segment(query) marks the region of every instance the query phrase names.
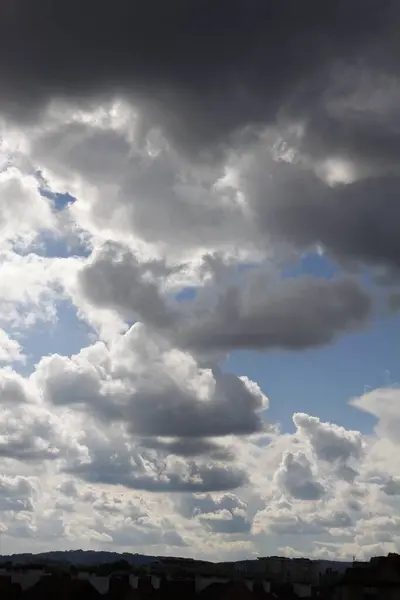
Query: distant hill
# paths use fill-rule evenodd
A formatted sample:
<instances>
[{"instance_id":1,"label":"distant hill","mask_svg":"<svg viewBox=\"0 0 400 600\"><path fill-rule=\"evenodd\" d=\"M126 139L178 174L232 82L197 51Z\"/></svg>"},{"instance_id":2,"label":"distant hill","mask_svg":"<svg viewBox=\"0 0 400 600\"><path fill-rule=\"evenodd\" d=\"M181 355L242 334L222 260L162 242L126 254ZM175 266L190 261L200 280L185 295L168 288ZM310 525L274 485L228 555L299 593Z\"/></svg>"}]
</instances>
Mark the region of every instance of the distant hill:
<instances>
[{"instance_id":1,"label":"distant hill","mask_svg":"<svg viewBox=\"0 0 400 600\"><path fill-rule=\"evenodd\" d=\"M41 563L67 563L73 565L88 565L92 566L102 564L111 563L123 560L130 564L139 566L149 564L158 560L156 556L148 556L139 554L98 551L70 550L72 551L51 551L37 554L27 553L0 556L0 563L12 562L14 564Z\"/></svg>"},{"instance_id":2,"label":"distant hill","mask_svg":"<svg viewBox=\"0 0 400 600\"><path fill-rule=\"evenodd\" d=\"M51 551L37 554L25 553L9 555L0 555L0 564L11 563L15 565L42 564L46 565L67 564L78 566L86 566L91 567L125 561L131 565L139 567L160 561L169 561L175 557L150 556L140 554L100 551L71 550L69 551ZM344 562L324 560L315 560L319 565L320 572L323 573L330 569L343 572L353 564L349 562ZM243 563L248 561L237 561Z\"/></svg>"}]
</instances>

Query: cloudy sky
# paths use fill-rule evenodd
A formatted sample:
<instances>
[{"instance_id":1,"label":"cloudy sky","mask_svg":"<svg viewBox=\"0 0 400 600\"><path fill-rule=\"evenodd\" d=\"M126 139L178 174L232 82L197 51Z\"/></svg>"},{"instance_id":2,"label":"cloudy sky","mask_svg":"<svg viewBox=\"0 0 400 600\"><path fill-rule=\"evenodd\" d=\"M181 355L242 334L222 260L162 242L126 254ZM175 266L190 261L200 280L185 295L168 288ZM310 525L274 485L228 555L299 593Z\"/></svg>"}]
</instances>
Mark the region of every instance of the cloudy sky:
<instances>
[{"instance_id":1,"label":"cloudy sky","mask_svg":"<svg viewBox=\"0 0 400 600\"><path fill-rule=\"evenodd\" d=\"M400 199L400 142L399 3L394 0L270 0L113 0L7 1L0 6L0 533L2 553L78 548L230 559L276 554L346 559L400 550Z\"/></svg>"}]
</instances>

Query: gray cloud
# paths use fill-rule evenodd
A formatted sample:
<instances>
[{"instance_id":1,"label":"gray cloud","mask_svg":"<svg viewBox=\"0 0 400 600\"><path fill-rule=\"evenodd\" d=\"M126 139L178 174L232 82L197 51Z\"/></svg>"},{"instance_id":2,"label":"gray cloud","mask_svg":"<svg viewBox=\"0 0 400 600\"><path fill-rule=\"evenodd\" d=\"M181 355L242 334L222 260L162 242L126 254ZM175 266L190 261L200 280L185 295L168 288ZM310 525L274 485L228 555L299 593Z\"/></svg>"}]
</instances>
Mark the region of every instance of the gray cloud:
<instances>
[{"instance_id":1,"label":"gray cloud","mask_svg":"<svg viewBox=\"0 0 400 600\"><path fill-rule=\"evenodd\" d=\"M229 447L215 441L215 437L253 433L265 429L259 412L267 406L267 400L254 382L223 373L215 366L213 370L200 368L190 355L174 349L144 326L138 324L108 348L102 342L82 350L79 354L70 358L57 356L42 359L35 374L36 382L42 391L45 401L60 406L66 405L93 417L93 430L81 432L78 441L81 453L60 454L64 471L93 483L104 483L157 492L168 491L185 491L200 492L229 490L243 485L248 480L245 472L235 464Z\"/></svg>"},{"instance_id":2,"label":"gray cloud","mask_svg":"<svg viewBox=\"0 0 400 600\"><path fill-rule=\"evenodd\" d=\"M170 325L174 318L174 314L167 306L155 281L151 279L153 267L159 268L158 263L140 264L134 255L122 247L109 243L104 246L91 264L84 267L79 275L79 280L83 293L95 306L118 310L126 320L140 319L162 327ZM167 267L164 265L164 272L168 273Z\"/></svg>"},{"instance_id":3,"label":"gray cloud","mask_svg":"<svg viewBox=\"0 0 400 600\"><path fill-rule=\"evenodd\" d=\"M66 466L65 472L77 476L90 483L101 483L111 485L121 485L133 489L157 492L200 492L223 491L234 489L243 485L248 481L244 472L232 465L226 465L222 463L206 463L191 461L180 463L177 471L162 458L155 455L138 454L132 455L114 452L107 448L92 450L91 461L83 463L77 463Z\"/></svg>"},{"instance_id":4,"label":"gray cloud","mask_svg":"<svg viewBox=\"0 0 400 600\"><path fill-rule=\"evenodd\" d=\"M34 7L26 7L22 0L4 3L1 9L0 57L1 104L7 109L26 116L36 112L52 96L85 98L118 92L131 96L145 109L148 115L189 150L225 140L227 134L250 123L264 122L274 116L282 105L288 105L295 114L302 113L314 97L322 94L326 73L339 62L354 64L361 60L368 65L386 66L388 70L395 68L396 40L397 4L389 0L355 0L350 4L344 0L324 5L315 0L299 4L294 0L272 3L242 0L213 2L197 2L189 7L183 0L136 2L117 0L111 12L107 2L90 0L83 6L76 0L54 4L47 0L40 0Z\"/></svg>"},{"instance_id":5,"label":"gray cloud","mask_svg":"<svg viewBox=\"0 0 400 600\"><path fill-rule=\"evenodd\" d=\"M218 533L232 534L239 533L249 533L251 528L251 522L247 515L247 505L235 495L231 493L227 493L215 498L209 494L205 495L186 495L181 498L179 504L179 508L182 514L187 518L197 518L209 527L213 532Z\"/></svg>"},{"instance_id":6,"label":"gray cloud","mask_svg":"<svg viewBox=\"0 0 400 600\"><path fill-rule=\"evenodd\" d=\"M363 455L364 450L361 432L348 430L342 427L329 423L320 422L320 419L301 413L294 413L293 420L299 434L305 436L309 441L318 460L326 461L333 467L338 476L351 483L358 474L358 471L349 463L353 462L356 466Z\"/></svg>"},{"instance_id":7,"label":"gray cloud","mask_svg":"<svg viewBox=\"0 0 400 600\"><path fill-rule=\"evenodd\" d=\"M87 203L88 217L93 225L101 230L118 231L116 239L120 240L133 235L162 249L164 255L180 259L183 250L207 247L211 251L229 246L233 239L243 250L254 247L256 240L255 229L251 219L246 217L234 191L226 186L214 184L225 176L223 165L214 164L197 168L183 156L176 153L169 143L152 129L144 141L137 131L135 111L124 102L113 101L96 110L103 116L91 119L83 118L75 104L55 111L56 116L46 113L36 130L29 130L30 144L29 158L42 173L46 181L58 180L56 185ZM119 248L115 245L107 251L116 254ZM107 254L104 247L102 255Z\"/></svg>"},{"instance_id":8,"label":"gray cloud","mask_svg":"<svg viewBox=\"0 0 400 600\"><path fill-rule=\"evenodd\" d=\"M396 477L391 477L381 488L384 493L389 496L400 496L400 478Z\"/></svg>"},{"instance_id":9,"label":"gray cloud","mask_svg":"<svg viewBox=\"0 0 400 600\"><path fill-rule=\"evenodd\" d=\"M270 520L268 523L268 530L276 534L297 535L319 535L329 533L329 529L336 529L349 528L353 526L354 522L349 514L345 511L332 511L321 514L311 514L304 516L293 514L289 511L284 511L280 513L270 515Z\"/></svg>"},{"instance_id":10,"label":"gray cloud","mask_svg":"<svg viewBox=\"0 0 400 600\"><path fill-rule=\"evenodd\" d=\"M320 246L340 264L367 264L397 271L400 261L397 203L399 142L396 111L386 109L383 123L379 102L365 110L359 73L383 70L383 95L392 101L395 94L388 84L397 77L399 8L394 0L338 0L323 4L318 0L269 2L254 0L149 1L115 0L111 11L105 0L57 2L38 0L32 8L21 0L5 1L0 8L0 114L34 121L39 127L27 130L29 160L49 175L49 181L82 192L75 207L91 233L108 229L113 237L152 244L182 262L191 254L229 249L230 254L268 247L271 241L286 244L297 253ZM126 440L88 439L79 440L88 452L84 457L42 411L30 408L8 410L9 403L29 404L29 393L20 380L1 378L0 457L24 460L60 459L64 470L88 482L123 485L129 488L160 492L201 492L232 489L247 483L246 473L238 467L222 436L245 435L265 430L262 413L267 401L255 383L222 371L213 357L240 348L300 350L324 345L367 324L372 310L370 294L351 278L270 281L257 271L226 284L215 259L212 285L184 308L171 297L167 283L173 270L164 260L142 262L125 247L108 244L80 272L78 293L96 307L115 310L128 322L141 321L116 343L98 344L69 358L56 356L42 360L34 376L43 399L59 409L73 406L78 421L89 414L91 427L116 428ZM297 434L307 440L310 452L337 476L353 482L362 450L358 436L302 415L296 415ZM59 123L43 110L51 99L58 98L93 108L112 97L124 98L137 112L138 139L97 123ZM319 500L326 492L306 455L286 453L275 477L284 493L300 500ZM249 526L243 505L227 496L194 509L200 520L216 533L247 533ZM244 197L241 205L233 188L216 189L215 182L224 172L218 160L195 169L191 160L202 150L225 148L228 163L235 162L235 145L241 145L236 176ZM290 123L304 129L294 146L298 162L273 161L260 133L267 124L276 135ZM320 163L331 158L349 162L360 180L329 187L321 180ZM149 131L160 127L165 137L161 154L148 156L144 149ZM346 514L338 512L321 518L315 527L347 526ZM341 89L343 75L350 65L356 76L346 89ZM125 543L137 530L115 532L115 540ZM180 545L179 537L171 535L160 542ZM73 496L74 488L62 487L60 493ZM152 531L146 543L159 543ZM245 143L257 137L260 146ZM384 492L394 493L388 482Z\"/></svg>"},{"instance_id":11,"label":"gray cloud","mask_svg":"<svg viewBox=\"0 0 400 600\"><path fill-rule=\"evenodd\" d=\"M262 431L263 426L258 413L262 408L261 396L251 391L241 379L233 375L221 372L216 366L213 371L215 386L211 396L206 401L199 401L193 393L179 393L175 386L166 385L161 388L158 383L155 389L142 390L132 401L126 412L126 418L130 420L132 432L143 435L152 435L170 437L177 435L188 437L220 436L232 434L240 435ZM163 396L164 402L160 401Z\"/></svg>"},{"instance_id":12,"label":"gray cloud","mask_svg":"<svg viewBox=\"0 0 400 600\"><path fill-rule=\"evenodd\" d=\"M212 293L207 289L200 294L200 298L184 311L172 303L161 292L158 284L146 278L147 264L142 264L127 250L119 254L110 246L103 250L79 275L84 295L96 305L118 310L124 318L140 318L150 325L155 327L181 347L206 351L228 351L239 348L252 348L262 350L281 348L293 350L330 344L341 333L353 331L364 326L371 316L372 302L370 296L355 280L344 278L329 280L304 277L279 281L256 269L236 277L236 281Z\"/></svg>"},{"instance_id":13,"label":"gray cloud","mask_svg":"<svg viewBox=\"0 0 400 600\"><path fill-rule=\"evenodd\" d=\"M31 155L41 164L45 163L46 167L61 176L71 172L84 176L87 181L97 184L108 183L112 180L119 180L127 167L131 148L127 139L117 131L81 122L63 122L56 127L47 128L32 141Z\"/></svg>"},{"instance_id":14,"label":"gray cloud","mask_svg":"<svg viewBox=\"0 0 400 600\"><path fill-rule=\"evenodd\" d=\"M348 512L339 510L326 515L316 515L313 522L317 525L325 529L348 528L354 525L353 519Z\"/></svg>"},{"instance_id":15,"label":"gray cloud","mask_svg":"<svg viewBox=\"0 0 400 600\"><path fill-rule=\"evenodd\" d=\"M298 250L312 250L319 246L331 257L348 266L368 265L397 271L400 264L400 248L397 225L399 217L398 189L400 180L397 174L366 176L356 181L328 186L309 168L297 162L274 161L263 153L243 174L243 191L256 212L258 226L269 238L286 243Z\"/></svg>"},{"instance_id":16,"label":"gray cloud","mask_svg":"<svg viewBox=\"0 0 400 600\"><path fill-rule=\"evenodd\" d=\"M356 173L376 173L389 171L397 167L400 156L400 137L397 130L393 128L393 123L398 120L398 114L394 114L384 106L378 106L365 109L362 98L357 98L357 105L353 107L348 107L337 115L331 115L328 110L322 111L318 110L308 119L303 138L299 146L300 150L315 160L320 160L324 157L329 157L347 159L355 168ZM390 102L398 99L398 90L393 95L393 86L397 86L397 80L383 82L379 91ZM375 90L373 81L370 89L366 90L366 94L373 95ZM338 102L345 103L346 98L341 97Z\"/></svg>"},{"instance_id":17,"label":"gray cloud","mask_svg":"<svg viewBox=\"0 0 400 600\"><path fill-rule=\"evenodd\" d=\"M231 350L237 348L271 349L276 348L295 350L329 344L341 333L353 331L365 325L370 316L371 300L368 294L354 280L342 278L333 281L308 277L271 282L257 274L243 285L236 285L229 288L219 296L215 309L197 315L193 322L185 323L181 330L177 329L177 338L180 343L194 348Z\"/></svg>"},{"instance_id":18,"label":"gray cloud","mask_svg":"<svg viewBox=\"0 0 400 600\"><path fill-rule=\"evenodd\" d=\"M72 479L68 479L58 486L58 491L69 499L76 499L78 496L78 492L77 487L75 483Z\"/></svg>"},{"instance_id":19,"label":"gray cloud","mask_svg":"<svg viewBox=\"0 0 400 600\"><path fill-rule=\"evenodd\" d=\"M4 475L0 475L0 511L34 511L34 502L33 502L36 491L34 481L29 478L20 476L11 477Z\"/></svg>"},{"instance_id":20,"label":"gray cloud","mask_svg":"<svg viewBox=\"0 0 400 600\"><path fill-rule=\"evenodd\" d=\"M128 226L147 242L158 244L170 252L172 248L223 247L230 244L232 240L245 248L252 245L251 239L254 229L250 220L244 217L243 210L231 189L217 190L214 182L225 174L223 170L214 168L194 170L184 157L177 155L169 148L152 157L142 157L140 161L128 163L124 177L121 181L116 205L122 213L125 221L121 226Z\"/></svg>"},{"instance_id":21,"label":"gray cloud","mask_svg":"<svg viewBox=\"0 0 400 600\"><path fill-rule=\"evenodd\" d=\"M26 382L23 377L14 371L7 369L0 369L0 405L7 407L14 404L21 405L28 403L32 400L32 396L29 392Z\"/></svg>"},{"instance_id":22,"label":"gray cloud","mask_svg":"<svg viewBox=\"0 0 400 600\"><path fill-rule=\"evenodd\" d=\"M234 459L234 451L230 448L225 448L210 439L194 437L190 438L177 438L173 440L168 440L160 438L144 438L140 440L140 446L147 448L151 448L160 450L169 454L173 454L187 457L191 457L203 455L207 455L211 458L217 460L223 460L228 461Z\"/></svg>"},{"instance_id":23,"label":"gray cloud","mask_svg":"<svg viewBox=\"0 0 400 600\"><path fill-rule=\"evenodd\" d=\"M286 452L283 457L282 461L275 475L275 480L284 491L294 498L302 500L318 500L324 495L326 490L322 484L316 480L314 473L313 475L311 464L307 457L301 452L294 454L290 452Z\"/></svg>"},{"instance_id":24,"label":"gray cloud","mask_svg":"<svg viewBox=\"0 0 400 600\"><path fill-rule=\"evenodd\" d=\"M141 129L162 127L167 138L186 150L184 155L166 151L150 159L131 147L124 135L79 123L64 123L56 130L47 130L32 143L33 157L59 173L66 170L83 175L91 183L112 185L117 195L91 207L91 216L106 223L107 216L119 214L119 226L154 244L185 247L236 241L239 246L259 237L236 207L218 204L210 179L191 176L187 167L188 150L204 149L219 143L231 147L239 138L230 135L241 129L260 132L263 124L297 123L303 130L297 150L313 163L310 170L280 162L267 169L264 157L240 178L262 237L284 240L299 249L322 246L339 261L353 261L398 269L399 261L397 194L398 176L392 173L398 163L400 145L398 133L398 52L397 25L400 21L400 12L395 0L339 0L324 7L316 0L267 3L242 0L198 3L189 10L182 0L144 3L118 0L111 15L106 2L59 2L56 8L47 0L40 0L32 12L19 0L1 7L0 55L8 59L0 65L0 110L28 113L35 119L50 98L58 97L87 102L92 108L105 98L123 96L139 107ZM314 175L316 164L326 158L343 159L355 164L362 180L329 188ZM145 315L152 310L162 320L167 316L150 282L146 284L153 306L145 307L144 298L135 297ZM112 297L113 304L122 311L120 298ZM24 39L24 52L19 47L19 39Z\"/></svg>"},{"instance_id":25,"label":"gray cloud","mask_svg":"<svg viewBox=\"0 0 400 600\"><path fill-rule=\"evenodd\" d=\"M267 406L267 400L256 383L224 372L216 364L211 368L201 368L191 355L175 349L143 325L136 324L109 350L100 343L97 350L85 349L79 354L70 358L57 356L43 359L38 367L37 376L46 400L55 405L70 405L90 413L106 422L123 422L131 434L144 438L176 438L162 442L163 448L188 455L197 453L200 449L199 442L193 442L193 438L207 438L221 436L250 434L264 429L261 413ZM202 449L209 451L216 450L206 439ZM158 440L155 445L161 447Z\"/></svg>"}]
</instances>

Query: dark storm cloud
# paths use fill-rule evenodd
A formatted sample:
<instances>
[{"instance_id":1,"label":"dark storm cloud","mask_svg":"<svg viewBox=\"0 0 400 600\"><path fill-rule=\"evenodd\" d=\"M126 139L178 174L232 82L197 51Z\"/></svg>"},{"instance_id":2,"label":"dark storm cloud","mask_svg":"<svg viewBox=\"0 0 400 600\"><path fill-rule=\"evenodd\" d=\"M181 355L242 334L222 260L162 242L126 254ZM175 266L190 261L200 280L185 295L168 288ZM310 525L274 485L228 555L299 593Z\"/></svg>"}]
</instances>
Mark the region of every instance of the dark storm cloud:
<instances>
[{"instance_id":1,"label":"dark storm cloud","mask_svg":"<svg viewBox=\"0 0 400 600\"><path fill-rule=\"evenodd\" d=\"M326 185L314 174L302 166L283 162L269 163L270 169L266 169L266 164L262 158L244 176L246 193L256 212L260 228L275 239L283 240L300 250L310 250L319 245L332 256L343 264L366 264L377 267L384 267L393 273L400 268L400 239L398 233L398 226L400 214L399 191L400 178L396 174L370 177L347 184Z\"/></svg>"},{"instance_id":2,"label":"dark storm cloud","mask_svg":"<svg viewBox=\"0 0 400 600\"><path fill-rule=\"evenodd\" d=\"M116 0L111 4L103 0L35 1L9 0L2 3L0 12L0 101L3 107L17 115L32 115L52 97L92 98L102 94L120 93L130 95L145 108L147 115L162 125L174 139L189 148L199 148L209 143L224 140L227 133L248 124L268 121L284 106L290 106L295 113L301 113L323 91L325 79L331 67L339 61L353 64L362 61L368 65L389 65L389 59L395 55L396 3L391 0L338 0L332 2L285 0L266 2L262 0L145 0Z\"/></svg>"},{"instance_id":3,"label":"dark storm cloud","mask_svg":"<svg viewBox=\"0 0 400 600\"><path fill-rule=\"evenodd\" d=\"M317 109L309 118L306 123L304 140L301 149L315 159L321 158L321 154L336 156L350 160L373 171L381 169L385 171L396 166L400 156L400 138L398 129L394 124L397 116L388 111L385 119L377 106L375 110L349 109L346 114L330 115L329 111ZM372 94L373 89L365 92Z\"/></svg>"}]
</instances>

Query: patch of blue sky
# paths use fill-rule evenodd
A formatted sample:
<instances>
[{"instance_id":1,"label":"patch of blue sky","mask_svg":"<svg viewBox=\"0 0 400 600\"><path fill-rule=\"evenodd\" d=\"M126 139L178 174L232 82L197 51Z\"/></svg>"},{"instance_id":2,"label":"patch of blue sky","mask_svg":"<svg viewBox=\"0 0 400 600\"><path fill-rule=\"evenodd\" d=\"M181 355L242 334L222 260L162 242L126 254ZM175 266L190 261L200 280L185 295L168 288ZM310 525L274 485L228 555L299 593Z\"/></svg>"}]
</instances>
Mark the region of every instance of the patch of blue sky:
<instances>
[{"instance_id":1,"label":"patch of blue sky","mask_svg":"<svg viewBox=\"0 0 400 600\"><path fill-rule=\"evenodd\" d=\"M367 390L388 385L388 372L392 383L400 380L400 316L392 317L387 316L378 319L363 331L341 336L332 345L296 352L277 350L264 352L246 351L233 351L225 362L224 369L239 375L245 374L259 383L271 400L270 409L267 414L269 419L280 422L284 431L293 431L292 415L296 410L319 416L323 420L335 422L349 428L359 429L367 433L371 432L375 421L373 417L352 407L348 403L350 399L361 395ZM326 257L316 254L311 254L303 258L299 264L284 273L284 277L297 277L303 275L330 278L340 274L340 270ZM365 281L372 286L371 279L365 274Z\"/></svg>"},{"instance_id":2,"label":"patch of blue sky","mask_svg":"<svg viewBox=\"0 0 400 600\"><path fill-rule=\"evenodd\" d=\"M308 275L316 278L333 279L343 275L343 271L337 263L330 257L322 253L311 252L300 257L297 262L283 269L282 274L282 278L295 278ZM374 287L374 279L371 270L366 267L357 268L354 266L353 276L357 277L362 284L369 288Z\"/></svg>"},{"instance_id":3,"label":"patch of blue sky","mask_svg":"<svg viewBox=\"0 0 400 600\"><path fill-rule=\"evenodd\" d=\"M53 207L54 210L59 211L63 210L72 204L76 202L76 198L68 193L56 193L52 191L45 187L40 187L39 190L41 195L46 198L52 201Z\"/></svg>"},{"instance_id":4,"label":"patch of blue sky","mask_svg":"<svg viewBox=\"0 0 400 600\"><path fill-rule=\"evenodd\" d=\"M190 302L196 300L201 292L202 286L186 286L178 291L174 298L178 303L185 302ZM246 273L256 268L260 268L258 264L254 263L242 263L235 266L228 279L228 282L234 282L237 278Z\"/></svg>"},{"instance_id":5,"label":"patch of blue sky","mask_svg":"<svg viewBox=\"0 0 400 600\"><path fill-rule=\"evenodd\" d=\"M21 345L24 353L28 357L25 364L14 365L18 371L27 374L32 372L36 363L43 357L56 353L60 355L70 356L79 352L82 348L87 346L92 343L97 337L95 331L86 323L78 318L76 308L71 301L65 300L61 300L56 304L57 312L57 320L54 322L39 322L33 327L20 331L17 339Z\"/></svg>"},{"instance_id":6,"label":"patch of blue sky","mask_svg":"<svg viewBox=\"0 0 400 600\"><path fill-rule=\"evenodd\" d=\"M198 293L198 289L194 286L186 286L181 289L175 296L175 300L178 302L188 302L193 301L196 297Z\"/></svg>"},{"instance_id":7,"label":"patch of blue sky","mask_svg":"<svg viewBox=\"0 0 400 600\"><path fill-rule=\"evenodd\" d=\"M65 258L75 256L85 258L89 256L91 252L91 247L83 240L79 240L76 236L72 239L61 236L54 232L47 230L46 231L42 231L31 245L23 250L23 254L31 253L50 258Z\"/></svg>"},{"instance_id":8,"label":"patch of blue sky","mask_svg":"<svg viewBox=\"0 0 400 600\"><path fill-rule=\"evenodd\" d=\"M51 190L42 172L39 170L34 173L38 185L39 191L42 196L51 200L53 204L53 208L58 211L65 209L68 205L72 204L76 201L75 197L68 193L61 193Z\"/></svg>"},{"instance_id":9,"label":"patch of blue sky","mask_svg":"<svg viewBox=\"0 0 400 600\"><path fill-rule=\"evenodd\" d=\"M316 252L312 252L300 257L298 261L294 264L292 264L285 268L282 273L282 277L287 278L294 278L306 275L320 278L331 279L341 274L340 268L329 258L325 255Z\"/></svg>"}]
</instances>

